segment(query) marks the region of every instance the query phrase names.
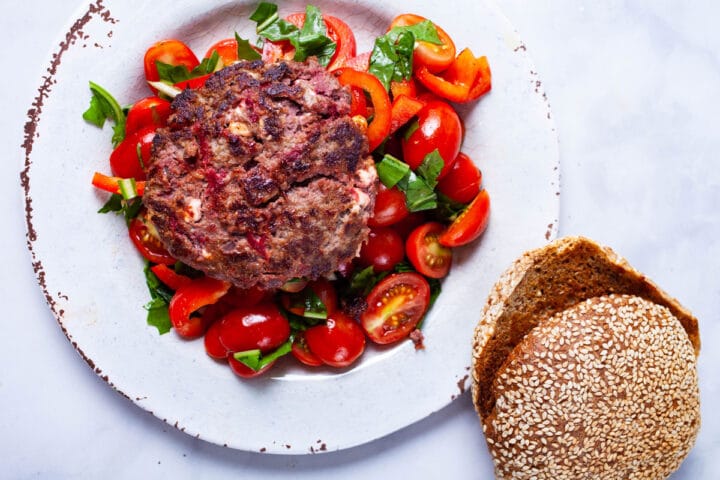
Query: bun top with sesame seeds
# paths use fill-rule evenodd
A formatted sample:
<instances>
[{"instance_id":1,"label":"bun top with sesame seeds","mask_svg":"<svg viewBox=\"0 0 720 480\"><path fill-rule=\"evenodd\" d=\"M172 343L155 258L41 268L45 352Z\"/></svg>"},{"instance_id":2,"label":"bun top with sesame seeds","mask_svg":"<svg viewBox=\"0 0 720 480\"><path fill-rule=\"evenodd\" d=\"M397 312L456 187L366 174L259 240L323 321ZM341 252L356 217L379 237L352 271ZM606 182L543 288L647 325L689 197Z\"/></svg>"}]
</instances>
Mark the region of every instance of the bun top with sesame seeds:
<instances>
[{"instance_id":1,"label":"bun top with sesame seeds","mask_svg":"<svg viewBox=\"0 0 720 480\"><path fill-rule=\"evenodd\" d=\"M696 317L610 249L583 237L566 237L524 254L504 273L493 288L474 335L471 397L482 421L498 478L662 478L676 469L692 447L699 425L699 406L696 367L700 344Z\"/></svg>"},{"instance_id":2,"label":"bun top with sesame seeds","mask_svg":"<svg viewBox=\"0 0 720 480\"><path fill-rule=\"evenodd\" d=\"M662 479L676 470L693 445L700 422L695 350L682 325L669 309L636 296L611 295L589 299L563 311L543 322L526 335L497 373L491 388L497 401L483 422L488 445L494 459L497 478L596 479Z\"/></svg>"},{"instance_id":3,"label":"bun top with sesame seeds","mask_svg":"<svg viewBox=\"0 0 720 480\"><path fill-rule=\"evenodd\" d=\"M573 305L590 298L614 293L635 295L667 307L683 326L697 355L700 347L697 319L676 300L631 266L612 250L584 237L565 237L540 248L525 253L502 275L491 291L480 321L475 331L473 343L473 402L480 416L485 418L494 405L495 399L490 388L496 372L527 333L544 320Z\"/></svg>"}]
</instances>

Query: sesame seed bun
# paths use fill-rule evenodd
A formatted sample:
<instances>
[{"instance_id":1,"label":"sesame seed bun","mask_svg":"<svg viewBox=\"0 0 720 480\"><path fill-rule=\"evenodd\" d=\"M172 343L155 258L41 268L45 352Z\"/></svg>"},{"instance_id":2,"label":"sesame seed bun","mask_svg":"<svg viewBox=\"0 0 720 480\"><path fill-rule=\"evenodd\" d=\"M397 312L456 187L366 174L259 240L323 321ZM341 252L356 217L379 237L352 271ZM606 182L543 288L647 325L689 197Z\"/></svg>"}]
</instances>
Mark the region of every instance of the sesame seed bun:
<instances>
[{"instance_id":1,"label":"sesame seed bun","mask_svg":"<svg viewBox=\"0 0 720 480\"><path fill-rule=\"evenodd\" d=\"M648 479L665 478L677 469L692 447L700 425L696 359L693 347L683 327L667 308L635 296L612 295L592 298L565 310L533 329L514 350L497 374L492 387L496 400L494 408L483 421L487 442L494 459L498 478L576 479L583 478L624 479L629 478Z\"/></svg>"},{"instance_id":2,"label":"sesame seed bun","mask_svg":"<svg viewBox=\"0 0 720 480\"><path fill-rule=\"evenodd\" d=\"M472 399L483 425L499 478L662 478L676 469L691 447L699 426L696 360L700 347L697 319L674 299L608 248L582 237L565 237L521 256L501 277L492 290L473 338ZM583 357L565 358L569 352L585 352Z\"/></svg>"}]
</instances>

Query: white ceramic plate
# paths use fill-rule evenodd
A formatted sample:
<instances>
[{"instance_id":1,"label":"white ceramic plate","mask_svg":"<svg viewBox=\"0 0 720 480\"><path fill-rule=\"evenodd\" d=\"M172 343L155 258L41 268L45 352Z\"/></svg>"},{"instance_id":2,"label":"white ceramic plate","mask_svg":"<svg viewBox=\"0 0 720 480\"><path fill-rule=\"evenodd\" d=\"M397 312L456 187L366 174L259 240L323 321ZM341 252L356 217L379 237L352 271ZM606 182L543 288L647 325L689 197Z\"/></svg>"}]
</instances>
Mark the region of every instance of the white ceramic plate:
<instances>
[{"instance_id":1,"label":"white ceramic plate","mask_svg":"<svg viewBox=\"0 0 720 480\"><path fill-rule=\"evenodd\" d=\"M455 3L450 10L446 2L430 1L414 3L412 10L436 21L452 36L459 48L470 46L476 54L487 54L493 73L493 91L478 103L461 109L467 132L463 149L480 165L493 202L491 224L480 242L457 252L454 268L444 283L444 291L425 321L426 350L416 352L409 340L391 348L369 350L355 367L341 371L309 371L283 361L266 377L249 381L238 380L226 365L214 362L205 355L201 341L185 342L172 333L162 336L145 324L143 305L148 299L140 258L129 241L122 219L95 214L107 197L89 186L92 171L108 171L110 128L101 131L80 119L89 99L88 79L101 84L125 103L148 95L142 76L142 57L146 48L161 38L180 37L201 55L212 42L238 31L242 36L255 38L248 17L256 2L157 0L153 2L98 1L83 8L61 38L27 130L27 165L23 176L27 201L29 243L40 285L62 329L84 359L113 388L144 409L185 432L211 442L244 450L294 454L347 448L385 435L439 410L469 387L470 337L492 283L517 255L556 236L559 200L559 173L557 140L545 94L525 48L511 26L493 4L469 0ZM359 52L367 51L395 15L409 11L407 2L396 0L344 2L322 1L315 2L324 12L342 17L356 32ZM302 1L281 3L283 15L305 8Z\"/></svg>"}]
</instances>

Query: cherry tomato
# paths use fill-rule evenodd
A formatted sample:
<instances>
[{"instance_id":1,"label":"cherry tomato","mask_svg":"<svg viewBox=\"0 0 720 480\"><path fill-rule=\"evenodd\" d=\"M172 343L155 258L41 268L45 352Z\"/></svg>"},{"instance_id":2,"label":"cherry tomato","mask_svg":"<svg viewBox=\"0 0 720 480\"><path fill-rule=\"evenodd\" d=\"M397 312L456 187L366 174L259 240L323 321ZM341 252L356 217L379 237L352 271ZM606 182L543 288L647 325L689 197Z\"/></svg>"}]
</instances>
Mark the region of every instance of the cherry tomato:
<instances>
[{"instance_id":1,"label":"cherry tomato","mask_svg":"<svg viewBox=\"0 0 720 480\"><path fill-rule=\"evenodd\" d=\"M405 218L391 227L398 232L403 239L407 239L411 232L424 223L428 221L427 217L421 212L415 212L411 213Z\"/></svg>"},{"instance_id":2,"label":"cherry tomato","mask_svg":"<svg viewBox=\"0 0 720 480\"><path fill-rule=\"evenodd\" d=\"M148 81L156 81L160 79L156 63L159 62L175 66L184 65L190 71L200 64L198 59L189 47L181 41L173 39L168 39L156 43L147 50L144 57L144 64L145 76Z\"/></svg>"},{"instance_id":3,"label":"cherry tomato","mask_svg":"<svg viewBox=\"0 0 720 480\"><path fill-rule=\"evenodd\" d=\"M368 220L368 225L373 227L388 226L396 223L410 215L406 205L406 199L405 194L396 187L388 189L384 184L380 183L378 189L373 213L372 217Z\"/></svg>"},{"instance_id":4,"label":"cherry tomato","mask_svg":"<svg viewBox=\"0 0 720 480\"><path fill-rule=\"evenodd\" d=\"M472 201L479 193L482 182L482 176L481 172L467 155L461 152L458 155L450 170L447 174L437 185L437 190L444 195L456 202L466 204Z\"/></svg>"},{"instance_id":5,"label":"cherry tomato","mask_svg":"<svg viewBox=\"0 0 720 480\"><path fill-rule=\"evenodd\" d=\"M413 61L414 65L427 67L432 72L439 72L444 70L452 64L455 58L456 50L454 43L448 34L434 22L441 43L437 44L421 41L416 42L413 57ZM399 26L407 26L417 24L427 19L424 17L412 14L402 14L394 19L391 23L390 29Z\"/></svg>"},{"instance_id":6,"label":"cherry tomato","mask_svg":"<svg viewBox=\"0 0 720 480\"><path fill-rule=\"evenodd\" d=\"M470 204L455 220L438 239L441 244L450 247L455 247L467 244L478 238L482 234L486 228L489 220L490 210L490 198L488 192L483 189Z\"/></svg>"},{"instance_id":7,"label":"cherry tomato","mask_svg":"<svg viewBox=\"0 0 720 480\"><path fill-rule=\"evenodd\" d=\"M393 229L388 227L371 228L367 241L362 246L360 252L360 262L365 265L372 265L375 272L388 271L392 270L396 264L403 260L404 256L403 240L399 233Z\"/></svg>"},{"instance_id":8,"label":"cherry tomato","mask_svg":"<svg viewBox=\"0 0 720 480\"><path fill-rule=\"evenodd\" d=\"M226 359L230 352L220 341L219 337L220 329L220 322L216 321L210 325L204 336L204 346L207 354L211 357L219 360L222 359Z\"/></svg>"},{"instance_id":9,"label":"cherry tomato","mask_svg":"<svg viewBox=\"0 0 720 480\"><path fill-rule=\"evenodd\" d=\"M292 355L303 364L314 367L323 365L323 361L310 351L305 338L304 332L300 332L295 335L291 351Z\"/></svg>"},{"instance_id":10,"label":"cherry tomato","mask_svg":"<svg viewBox=\"0 0 720 480\"><path fill-rule=\"evenodd\" d=\"M205 331L207 324L201 316L193 316L192 313L205 306L213 304L219 300L230 288L230 283L207 277L199 277L180 287L173 296L168 307L169 316L172 324L177 333L184 338L195 338L201 336Z\"/></svg>"},{"instance_id":11,"label":"cherry tomato","mask_svg":"<svg viewBox=\"0 0 720 480\"><path fill-rule=\"evenodd\" d=\"M235 38L228 38L219 41L212 45L207 51L204 58L210 58L215 50L218 54L224 66L230 65L238 60L238 44Z\"/></svg>"},{"instance_id":12,"label":"cherry tomato","mask_svg":"<svg viewBox=\"0 0 720 480\"><path fill-rule=\"evenodd\" d=\"M162 243L154 226L147 217L146 210L143 209L131 222L129 226L129 235L133 243L145 259L154 263L170 265L175 263L176 259L170 255Z\"/></svg>"},{"instance_id":13,"label":"cherry tomato","mask_svg":"<svg viewBox=\"0 0 720 480\"><path fill-rule=\"evenodd\" d=\"M394 273L379 282L372 290L367 298L367 308L361 317L361 324L370 339L374 342L380 344L386 344L396 342L408 336L415 328L426 312L429 304L430 290L428 282L422 275L413 272Z\"/></svg>"},{"instance_id":14,"label":"cherry tomato","mask_svg":"<svg viewBox=\"0 0 720 480\"><path fill-rule=\"evenodd\" d=\"M126 136L130 135L142 129L150 127L156 129L160 127L166 126L171 111L169 102L156 96L151 96L138 101L133 104L128 113L126 121Z\"/></svg>"},{"instance_id":15,"label":"cherry tomato","mask_svg":"<svg viewBox=\"0 0 720 480\"><path fill-rule=\"evenodd\" d=\"M239 352L258 349L262 352L268 352L278 347L287 340L290 334L290 327L288 322L274 303L264 302L252 307L240 308L231 311L220 320L219 340L230 352Z\"/></svg>"},{"instance_id":16,"label":"cherry tomato","mask_svg":"<svg viewBox=\"0 0 720 480\"><path fill-rule=\"evenodd\" d=\"M269 363L258 370L254 370L248 366L241 362L237 360L231 355L227 357L229 366L234 373L242 378L252 378L257 377L262 375L274 365L275 361Z\"/></svg>"},{"instance_id":17,"label":"cherry tomato","mask_svg":"<svg viewBox=\"0 0 720 480\"><path fill-rule=\"evenodd\" d=\"M406 248L408 259L418 272L430 278L444 278L449 272L452 261L452 250L438 242L438 238L445 230L445 226L437 222L429 222L415 229L408 237L406 243Z\"/></svg>"},{"instance_id":18,"label":"cherry tomato","mask_svg":"<svg viewBox=\"0 0 720 480\"><path fill-rule=\"evenodd\" d=\"M246 307L251 307L259 303L264 300L267 300L271 293L256 286L247 289L243 289L233 286L222 299L223 302L235 308Z\"/></svg>"},{"instance_id":19,"label":"cherry tomato","mask_svg":"<svg viewBox=\"0 0 720 480\"><path fill-rule=\"evenodd\" d=\"M337 45L334 53L328 64L328 70L332 70L342 65L349 59L356 56L356 41L353 32L345 22L334 16L323 14L322 17L327 29L327 36ZM305 13L297 13L287 16L286 20L301 29L305 20Z\"/></svg>"},{"instance_id":20,"label":"cherry tomato","mask_svg":"<svg viewBox=\"0 0 720 480\"><path fill-rule=\"evenodd\" d=\"M314 326L305 331L305 338L310 351L324 363L331 366L340 368L350 365L360 357L365 347L365 336L359 325L342 312L337 311L328 317L326 324Z\"/></svg>"},{"instance_id":21,"label":"cherry tomato","mask_svg":"<svg viewBox=\"0 0 720 480\"><path fill-rule=\"evenodd\" d=\"M144 168L150 160L152 143L155 135L155 127L146 127L126 137L113 151L110 156L110 165L114 176L125 178L133 178L137 180L146 180Z\"/></svg>"},{"instance_id":22,"label":"cherry tomato","mask_svg":"<svg viewBox=\"0 0 720 480\"><path fill-rule=\"evenodd\" d=\"M418 119L417 128L406 137L402 139L403 154L405 162L414 170L423 162L426 155L437 149L445 164L438 177L443 178L450 170L460 150L462 139L462 125L458 115L450 105L441 101L428 101L417 115Z\"/></svg>"}]
</instances>

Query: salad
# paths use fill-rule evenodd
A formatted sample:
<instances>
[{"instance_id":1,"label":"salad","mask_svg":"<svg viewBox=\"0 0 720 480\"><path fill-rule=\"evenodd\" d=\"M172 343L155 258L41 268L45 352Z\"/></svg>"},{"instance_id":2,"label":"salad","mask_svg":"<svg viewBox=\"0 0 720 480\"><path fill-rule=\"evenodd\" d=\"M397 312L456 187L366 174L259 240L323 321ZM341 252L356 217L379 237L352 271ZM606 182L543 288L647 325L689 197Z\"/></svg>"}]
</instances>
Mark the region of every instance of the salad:
<instances>
[{"instance_id":1,"label":"salad","mask_svg":"<svg viewBox=\"0 0 720 480\"><path fill-rule=\"evenodd\" d=\"M406 13L395 18L385 33L375 39L372 51L358 54L354 34L344 21L308 5L305 11L281 17L275 4L262 2L249 18L256 23L257 39L242 39L237 33L210 46L201 60L182 40L167 39L150 46L144 56L144 73L152 95L124 107L101 86L90 81L91 101L83 119L101 128L107 120L113 121L113 150L109 158L111 175L95 172L91 184L112 194L99 213L118 212L127 223L130 238L146 262L145 277L151 299L146 305L148 323L163 334L173 330L186 339L203 338L207 355L227 363L239 377L255 377L269 370L281 356L290 356L309 366L348 367L360 358L368 340L377 344L391 344L409 339L423 349L422 320L441 291L441 281L451 269L454 248L471 243L482 235L489 221L490 199L482 184L482 174L471 158L462 152L463 124L452 104L476 101L491 89L491 74L486 57L476 57L468 47L458 53L452 39L441 27L420 16ZM305 61L312 56L350 90L352 119L364 130L380 181L367 239L356 258L330 277L311 281L295 277L276 290L242 289L204 274L177 260L165 247L146 214L143 204L147 165L152 161L152 145L157 129L165 127L172 112L172 99L187 89L200 89L214 72L239 61Z\"/></svg>"}]
</instances>

